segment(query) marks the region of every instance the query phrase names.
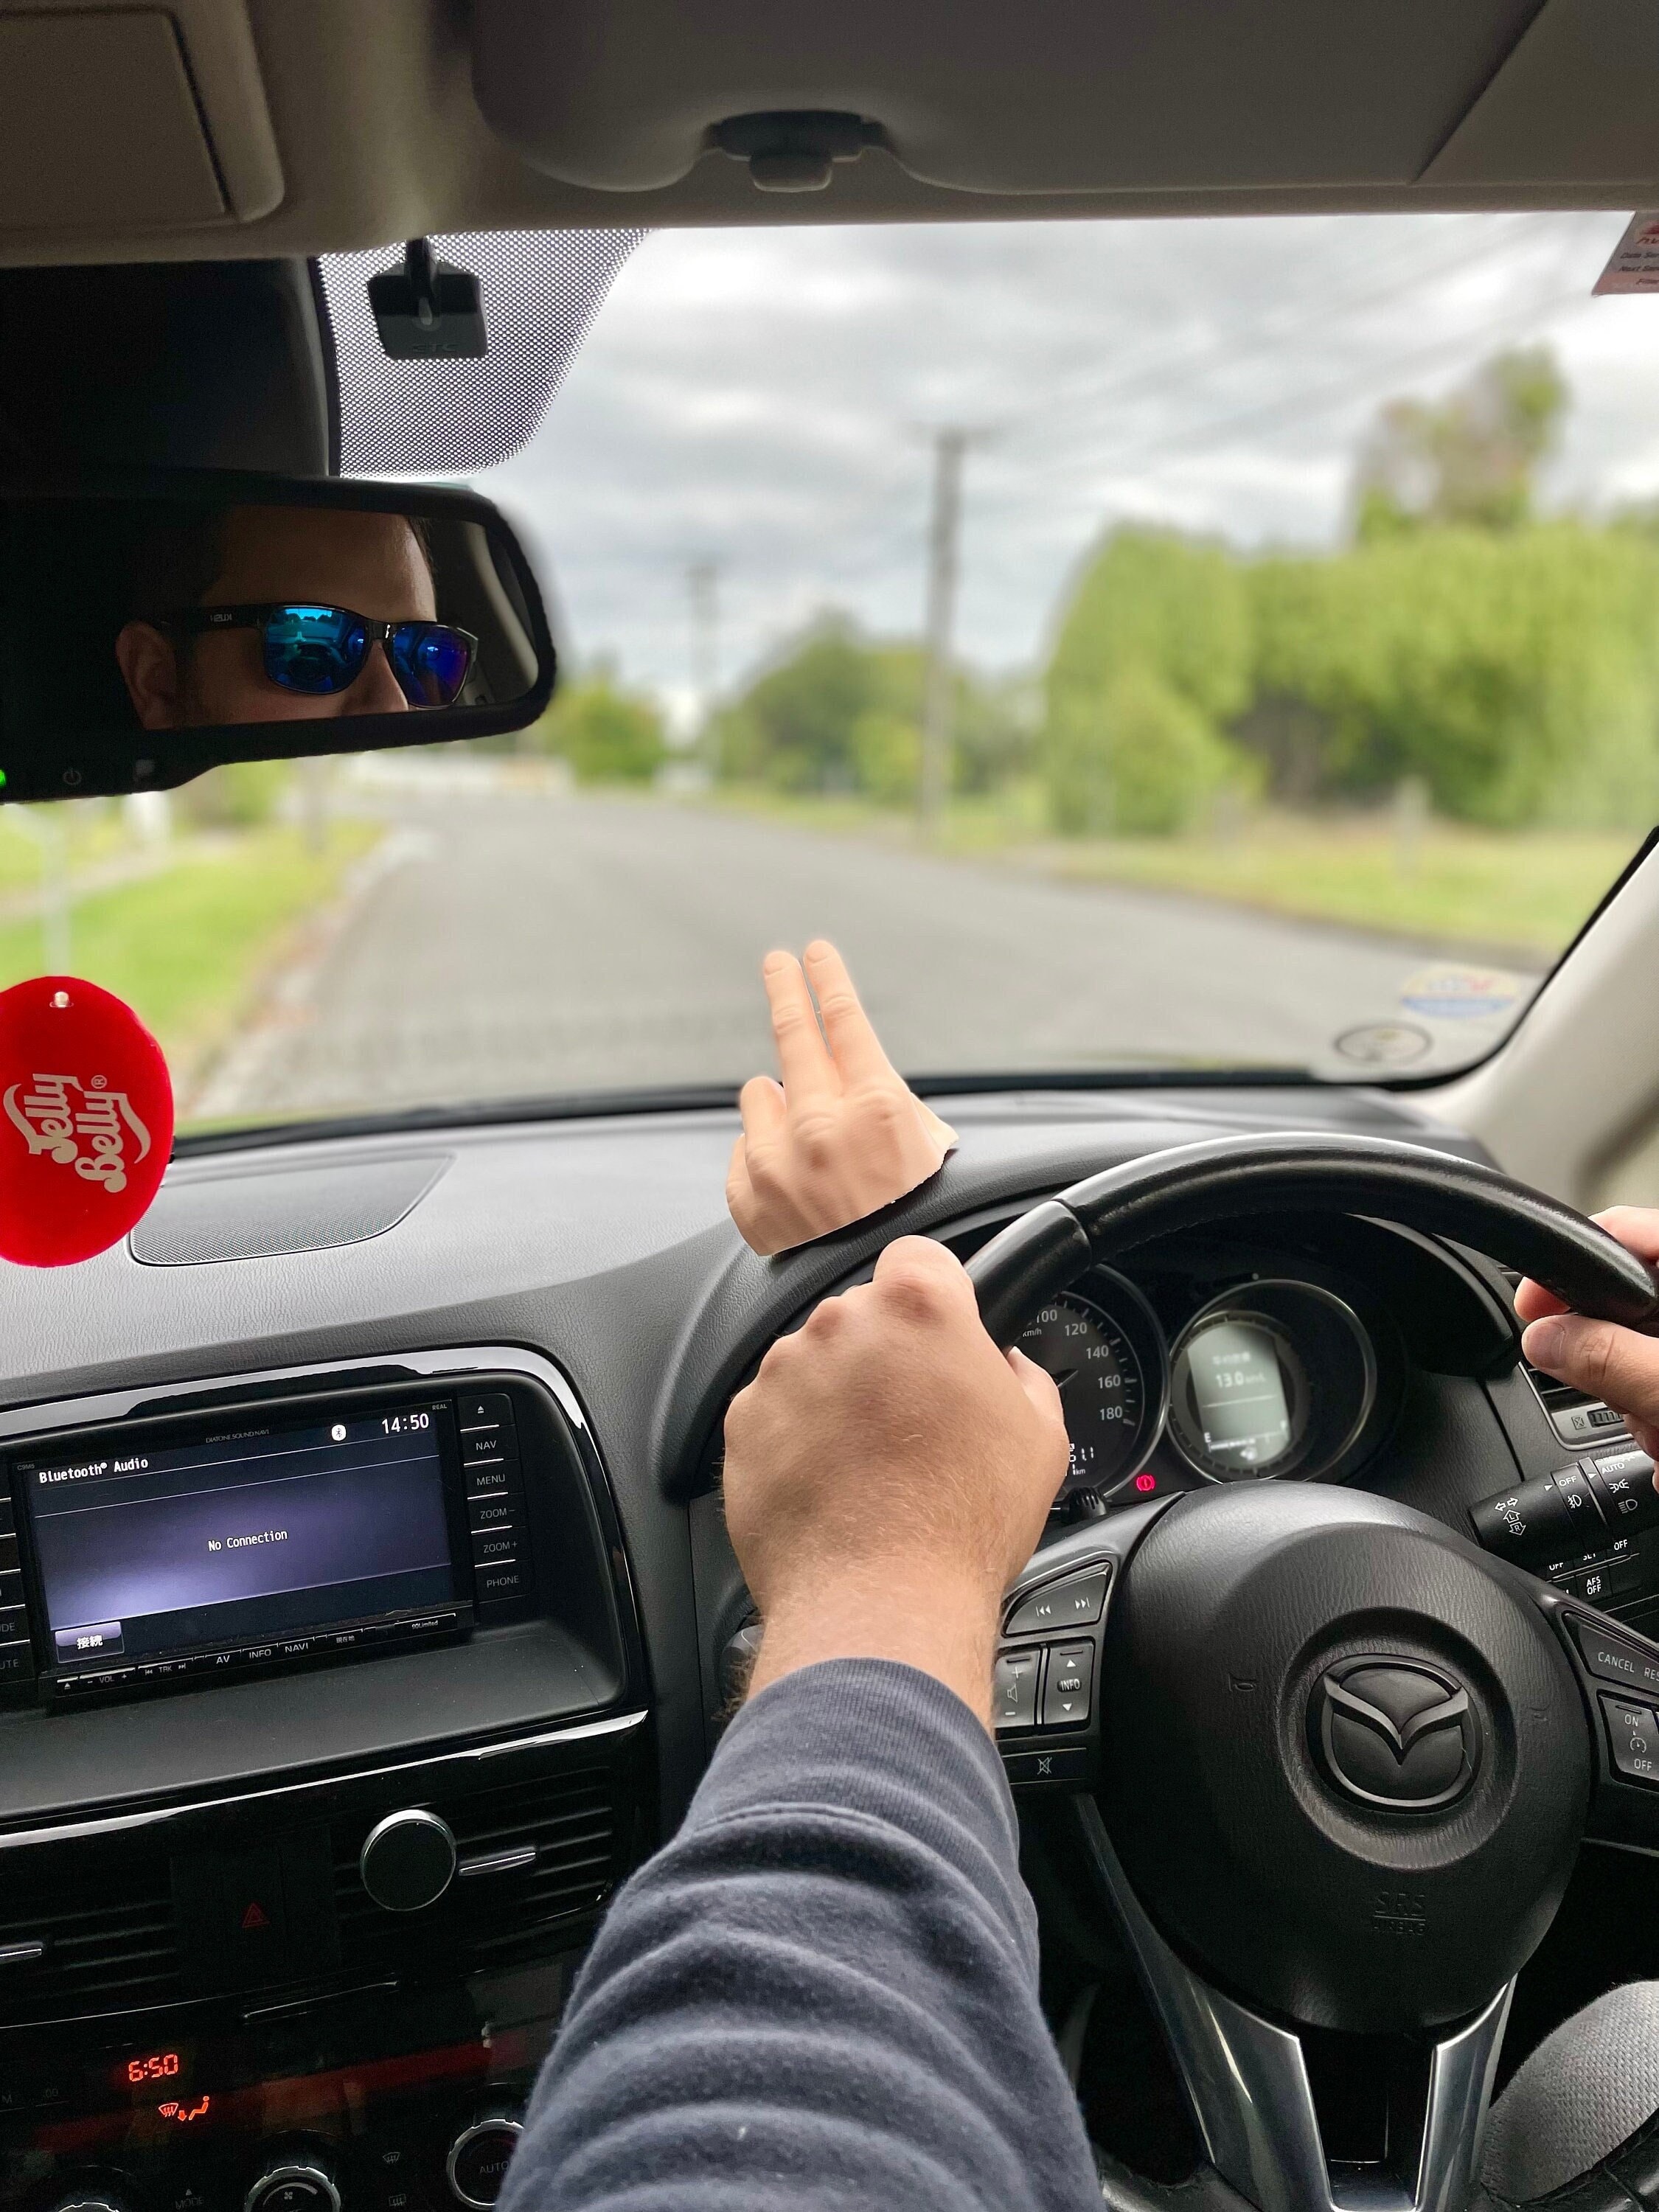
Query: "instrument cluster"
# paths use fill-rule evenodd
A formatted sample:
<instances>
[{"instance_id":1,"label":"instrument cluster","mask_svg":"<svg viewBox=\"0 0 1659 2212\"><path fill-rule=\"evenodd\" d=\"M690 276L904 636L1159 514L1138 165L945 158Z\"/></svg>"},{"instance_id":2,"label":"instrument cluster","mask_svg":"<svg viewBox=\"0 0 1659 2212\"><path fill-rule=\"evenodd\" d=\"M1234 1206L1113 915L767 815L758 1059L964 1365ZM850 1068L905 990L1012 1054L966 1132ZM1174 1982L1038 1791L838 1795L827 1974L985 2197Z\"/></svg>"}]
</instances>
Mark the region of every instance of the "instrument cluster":
<instances>
[{"instance_id":1,"label":"instrument cluster","mask_svg":"<svg viewBox=\"0 0 1659 2212\"><path fill-rule=\"evenodd\" d=\"M1198 1485L1279 1478L1340 1480L1356 1470L1382 1437L1393 1413L1399 1356L1386 1318L1358 1291L1302 1272L1250 1273L1218 1283L1166 1274L1137 1284L1113 1269L1097 1268L1040 1310L1019 1339L1020 1349L1054 1376L1060 1388L1072 1445L1071 1465L1055 1508L1071 1514L1095 1512Z\"/></svg>"}]
</instances>

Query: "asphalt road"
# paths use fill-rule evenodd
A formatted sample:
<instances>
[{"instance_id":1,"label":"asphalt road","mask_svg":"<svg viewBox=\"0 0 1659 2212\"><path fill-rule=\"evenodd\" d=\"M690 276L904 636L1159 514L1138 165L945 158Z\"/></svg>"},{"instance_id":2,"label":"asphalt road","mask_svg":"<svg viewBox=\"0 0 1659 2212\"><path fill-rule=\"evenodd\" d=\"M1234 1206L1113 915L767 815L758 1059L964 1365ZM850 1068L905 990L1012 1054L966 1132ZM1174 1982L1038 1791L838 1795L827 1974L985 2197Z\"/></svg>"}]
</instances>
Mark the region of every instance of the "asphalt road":
<instances>
[{"instance_id":1,"label":"asphalt road","mask_svg":"<svg viewBox=\"0 0 1659 2212\"><path fill-rule=\"evenodd\" d=\"M1160 894L1060 884L995 866L954 861L660 801L459 793L397 803L399 858L363 897L322 959L222 1069L196 1114L258 1116L388 1109L411 1103L679 1083L732 1083L772 1063L757 965L768 947L830 934L843 949L894 1060L910 1072L1307 1061L1350 1024L1390 1016L1404 975L1420 960L1410 949Z\"/></svg>"}]
</instances>

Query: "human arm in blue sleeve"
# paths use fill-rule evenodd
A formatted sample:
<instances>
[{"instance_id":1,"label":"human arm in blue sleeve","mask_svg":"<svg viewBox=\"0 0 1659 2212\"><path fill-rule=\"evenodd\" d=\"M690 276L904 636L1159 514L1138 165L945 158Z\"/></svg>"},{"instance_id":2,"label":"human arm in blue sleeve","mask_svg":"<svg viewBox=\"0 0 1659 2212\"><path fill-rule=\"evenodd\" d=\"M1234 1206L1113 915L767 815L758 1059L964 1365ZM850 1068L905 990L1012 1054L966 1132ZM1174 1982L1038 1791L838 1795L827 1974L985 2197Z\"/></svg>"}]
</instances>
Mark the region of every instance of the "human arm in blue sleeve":
<instances>
[{"instance_id":1,"label":"human arm in blue sleeve","mask_svg":"<svg viewBox=\"0 0 1659 2212\"><path fill-rule=\"evenodd\" d=\"M764 1688L732 1722L677 1837L621 1891L580 1973L503 2194L504 2212L1071 2212L1101 2200L1080 2117L1038 2004L1036 1917L1018 1872L1015 1813L985 1725L933 1675L886 1660L848 1658L805 1667Z\"/></svg>"}]
</instances>

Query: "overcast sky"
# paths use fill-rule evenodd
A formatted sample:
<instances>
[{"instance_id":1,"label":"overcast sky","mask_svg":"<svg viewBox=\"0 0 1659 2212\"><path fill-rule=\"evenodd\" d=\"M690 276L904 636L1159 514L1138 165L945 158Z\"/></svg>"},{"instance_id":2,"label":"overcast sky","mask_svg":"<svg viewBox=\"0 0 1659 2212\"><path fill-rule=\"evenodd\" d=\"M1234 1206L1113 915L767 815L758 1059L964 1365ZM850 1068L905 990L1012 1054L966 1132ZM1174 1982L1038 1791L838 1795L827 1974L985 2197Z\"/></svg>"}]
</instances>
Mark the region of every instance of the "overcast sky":
<instances>
[{"instance_id":1,"label":"overcast sky","mask_svg":"<svg viewBox=\"0 0 1659 2212\"><path fill-rule=\"evenodd\" d=\"M507 499L543 541L579 656L614 653L627 676L684 703L693 671L686 567L698 558L719 562L721 673L727 684L817 609L839 605L888 635L920 631L932 428L959 422L985 434L969 461L957 643L964 656L991 670L1028 666L1039 654L1069 571L1103 528L1121 518L1155 519L1256 544L1327 545L1344 530L1353 448L1380 401L1401 392L1441 392L1502 344L1549 339L1575 395L1565 444L1547 479L1552 502L1598 505L1659 492L1659 297L1592 301L1589 293L1626 218L1620 215L1232 220L667 233L650 236L625 266L533 443L479 484Z\"/></svg>"}]
</instances>

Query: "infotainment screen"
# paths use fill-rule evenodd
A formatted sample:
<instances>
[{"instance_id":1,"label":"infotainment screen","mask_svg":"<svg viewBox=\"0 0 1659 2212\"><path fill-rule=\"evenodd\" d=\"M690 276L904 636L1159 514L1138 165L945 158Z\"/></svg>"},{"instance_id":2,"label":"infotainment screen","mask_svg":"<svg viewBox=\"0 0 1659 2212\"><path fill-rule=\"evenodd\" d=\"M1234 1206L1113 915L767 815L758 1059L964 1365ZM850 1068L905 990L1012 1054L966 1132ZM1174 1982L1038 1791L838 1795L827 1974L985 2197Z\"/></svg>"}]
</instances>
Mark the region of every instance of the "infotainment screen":
<instances>
[{"instance_id":1,"label":"infotainment screen","mask_svg":"<svg viewBox=\"0 0 1659 2212\"><path fill-rule=\"evenodd\" d=\"M302 1426L239 1425L185 1441L147 1442L141 1431L107 1453L19 1461L15 1468L30 1526L52 1660L59 1673L143 1662L204 1647L240 1645L452 1605L459 1595L444 1471L453 1416L447 1402L308 1418Z\"/></svg>"}]
</instances>

